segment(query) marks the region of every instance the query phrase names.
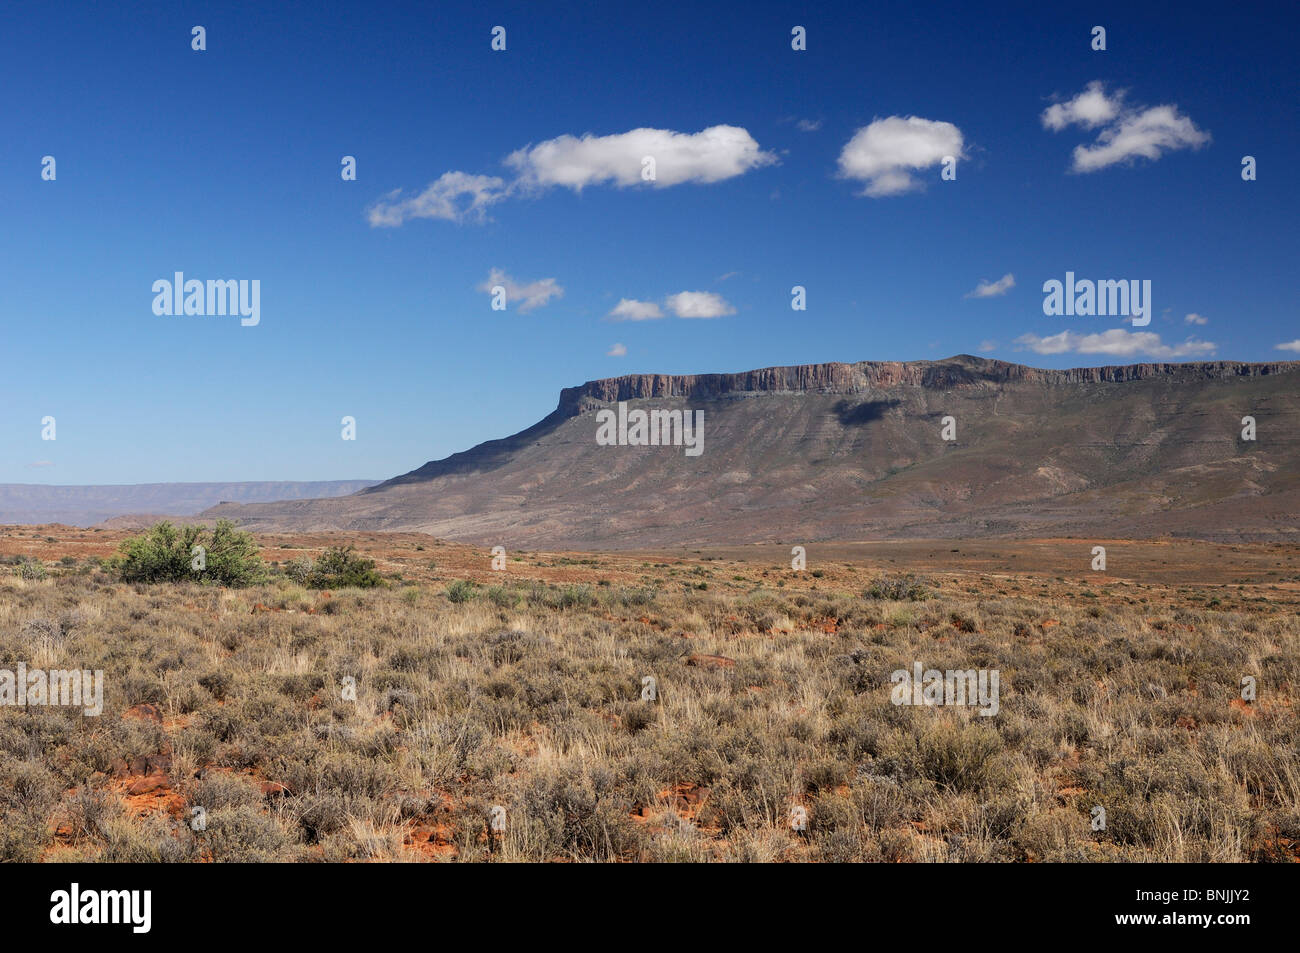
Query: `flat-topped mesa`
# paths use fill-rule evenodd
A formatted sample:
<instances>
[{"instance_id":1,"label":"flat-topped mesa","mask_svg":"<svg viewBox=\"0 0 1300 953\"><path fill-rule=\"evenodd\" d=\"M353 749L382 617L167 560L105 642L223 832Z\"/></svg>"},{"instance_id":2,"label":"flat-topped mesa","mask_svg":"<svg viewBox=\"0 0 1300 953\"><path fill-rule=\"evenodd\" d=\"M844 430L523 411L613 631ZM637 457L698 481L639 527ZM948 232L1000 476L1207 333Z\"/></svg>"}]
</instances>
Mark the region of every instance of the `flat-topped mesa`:
<instances>
[{"instance_id":1,"label":"flat-topped mesa","mask_svg":"<svg viewBox=\"0 0 1300 953\"><path fill-rule=\"evenodd\" d=\"M939 361L831 363L765 368L737 373L690 375L640 374L597 380L562 390L557 413L576 414L600 404L637 399L664 398L703 399L746 393L798 393L853 394L867 390L906 386L943 389L989 384L1018 382L1050 384L1124 382L1158 378L1186 380L1247 377L1300 372L1300 361L1261 363L1226 361L1175 363L1148 363L1065 369L1046 369L965 355Z\"/></svg>"},{"instance_id":2,"label":"flat-topped mesa","mask_svg":"<svg viewBox=\"0 0 1300 953\"><path fill-rule=\"evenodd\" d=\"M828 363L758 369L735 374L627 375L565 389L551 414L519 433L475 445L349 497L219 506L204 518L229 517L264 532L410 530L512 549L669 551L685 547L865 540L1023 538L1253 540L1295 544L1300 536L1300 446L1287 438L1300 414L1300 362L1250 364L1237 362L1152 363L1052 370L963 355L939 361ZM686 439L683 414L680 448L660 417L660 447L644 447L608 427L621 399L630 410L696 410L709 422ZM943 442L946 415L960 422L961 443ZM1258 415L1259 441L1247 420Z\"/></svg>"}]
</instances>

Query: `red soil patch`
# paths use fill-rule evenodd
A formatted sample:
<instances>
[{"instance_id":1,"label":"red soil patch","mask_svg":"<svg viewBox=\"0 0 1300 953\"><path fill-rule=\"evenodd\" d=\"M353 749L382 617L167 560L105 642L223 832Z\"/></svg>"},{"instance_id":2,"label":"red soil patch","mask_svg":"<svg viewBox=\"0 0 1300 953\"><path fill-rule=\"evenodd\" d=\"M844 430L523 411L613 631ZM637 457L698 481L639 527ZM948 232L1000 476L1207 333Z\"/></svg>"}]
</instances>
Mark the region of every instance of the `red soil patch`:
<instances>
[{"instance_id":1,"label":"red soil patch","mask_svg":"<svg viewBox=\"0 0 1300 953\"><path fill-rule=\"evenodd\" d=\"M1270 826L1268 833L1261 840L1261 849L1269 860L1276 862L1300 863L1300 840L1279 835L1276 827Z\"/></svg>"},{"instance_id":2,"label":"red soil patch","mask_svg":"<svg viewBox=\"0 0 1300 953\"><path fill-rule=\"evenodd\" d=\"M709 789L685 781L657 793L655 806L640 805L631 812L631 819L638 824L649 825L666 810L670 810L680 821L695 826L697 830L711 834L720 833L720 829L698 827L696 821L699 813L708 799Z\"/></svg>"},{"instance_id":3,"label":"red soil patch","mask_svg":"<svg viewBox=\"0 0 1300 953\"><path fill-rule=\"evenodd\" d=\"M160 711L154 704L142 703L133 706L125 711L122 716L125 719L130 718L150 722L161 725L163 722Z\"/></svg>"},{"instance_id":4,"label":"red soil patch","mask_svg":"<svg viewBox=\"0 0 1300 953\"><path fill-rule=\"evenodd\" d=\"M402 841L404 847L431 859L450 859L458 856L459 850L452 842L453 833L450 823L453 811L454 803L448 794L439 794L439 804L430 814L412 819L409 830Z\"/></svg>"},{"instance_id":5,"label":"red soil patch","mask_svg":"<svg viewBox=\"0 0 1300 953\"><path fill-rule=\"evenodd\" d=\"M162 774L154 774L143 777L116 782L114 786L121 796L128 810L136 816L143 816L157 812L163 812L179 819L185 814L186 799L172 789L166 776Z\"/></svg>"},{"instance_id":6,"label":"red soil patch","mask_svg":"<svg viewBox=\"0 0 1300 953\"><path fill-rule=\"evenodd\" d=\"M426 824L415 822L403 841L403 846L432 859L441 858L453 858L458 856L459 850L451 841L452 832L450 827L444 824Z\"/></svg>"}]
</instances>

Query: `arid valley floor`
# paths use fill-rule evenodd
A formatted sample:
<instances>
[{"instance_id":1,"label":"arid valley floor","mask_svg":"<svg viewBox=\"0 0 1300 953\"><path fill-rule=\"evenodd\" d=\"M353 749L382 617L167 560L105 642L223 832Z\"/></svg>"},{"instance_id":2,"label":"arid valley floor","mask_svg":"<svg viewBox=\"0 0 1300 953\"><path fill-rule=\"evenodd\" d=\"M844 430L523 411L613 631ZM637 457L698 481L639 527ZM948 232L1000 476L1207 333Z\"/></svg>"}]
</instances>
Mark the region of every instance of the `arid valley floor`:
<instances>
[{"instance_id":1,"label":"arid valley floor","mask_svg":"<svg viewBox=\"0 0 1300 953\"><path fill-rule=\"evenodd\" d=\"M269 581L247 588L123 583L101 565L131 532L57 526L0 528L0 665L104 670L103 715L56 707L0 707L0 860L477 861L1295 861L1300 858L1300 718L1300 546L1088 539L807 545L807 570L792 571L790 546L613 554L509 552L505 570L492 570L490 550L414 534L258 535ZM893 705L889 673L919 663L930 668L999 670L1000 710L991 718L965 707ZM343 542L376 561L384 587L319 591L294 582L281 567ZM1106 546L1108 571L1091 571L1091 548ZM1255 679L1257 697L1242 699L1242 678ZM806 811L806 831L791 829L794 809ZM654 678L655 699L643 700L645 677Z\"/></svg>"}]
</instances>

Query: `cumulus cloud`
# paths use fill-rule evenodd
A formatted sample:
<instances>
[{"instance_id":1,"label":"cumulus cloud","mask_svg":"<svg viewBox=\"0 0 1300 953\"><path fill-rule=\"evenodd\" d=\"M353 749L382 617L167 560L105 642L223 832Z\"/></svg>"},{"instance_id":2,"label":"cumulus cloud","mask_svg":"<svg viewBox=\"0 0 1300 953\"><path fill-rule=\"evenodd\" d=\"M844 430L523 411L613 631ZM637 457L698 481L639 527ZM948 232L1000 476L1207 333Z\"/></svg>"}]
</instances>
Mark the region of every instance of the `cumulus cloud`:
<instances>
[{"instance_id":1,"label":"cumulus cloud","mask_svg":"<svg viewBox=\"0 0 1300 953\"><path fill-rule=\"evenodd\" d=\"M637 321L663 318L663 313L657 303L649 301L622 298L606 317L614 320Z\"/></svg>"},{"instance_id":2,"label":"cumulus cloud","mask_svg":"<svg viewBox=\"0 0 1300 953\"><path fill-rule=\"evenodd\" d=\"M1119 115L1124 94L1121 90L1112 96L1108 96L1101 81L1090 82L1085 90L1067 102L1055 104L1044 111L1041 117L1044 127L1059 132L1071 124L1078 124L1086 128L1094 128L1111 121Z\"/></svg>"},{"instance_id":3,"label":"cumulus cloud","mask_svg":"<svg viewBox=\"0 0 1300 953\"><path fill-rule=\"evenodd\" d=\"M839 158L840 176L866 183L862 194L872 197L890 196L920 188L922 184L913 178L911 171L937 165L947 156L962 159L964 143L961 130L951 123L915 117L895 116L877 120L858 130L844 147Z\"/></svg>"},{"instance_id":4,"label":"cumulus cloud","mask_svg":"<svg viewBox=\"0 0 1300 953\"><path fill-rule=\"evenodd\" d=\"M401 188L390 192L374 203L366 212L371 227L396 227L411 219L426 218L461 222L469 220L485 221L487 207L504 198L506 194L504 180L499 177L469 174L453 171L444 174L416 195L404 196Z\"/></svg>"},{"instance_id":5,"label":"cumulus cloud","mask_svg":"<svg viewBox=\"0 0 1300 953\"><path fill-rule=\"evenodd\" d=\"M605 356L616 357L621 357L627 355L627 348L621 343L614 343Z\"/></svg>"},{"instance_id":6,"label":"cumulus cloud","mask_svg":"<svg viewBox=\"0 0 1300 953\"><path fill-rule=\"evenodd\" d=\"M1208 324L1209 319L1197 313L1188 313L1184 319L1185 323L1201 326Z\"/></svg>"},{"instance_id":7,"label":"cumulus cloud","mask_svg":"<svg viewBox=\"0 0 1300 953\"><path fill-rule=\"evenodd\" d=\"M641 128L615 135L578 137L565 135L513 152L505 163L517 171L521 187L563 186L579 191L593 184L611 184L622 187L646 184L661 188L686 183L712 183L739 176L750 170L776 162L775 154L763 151L748 131L738 126L717 125L692 134L663 129ZM644 157L654 158L655 178L648 183L642 178Z\"/></svg>"},{"instance_id":8,"label":"cumulus cloud","mask_svg":"<svg viewBox=\"0 0 1300 953\"><path fill-rule=\"evenodd\" d=\"M555 298L563 297L564 290L557 282L555 278L547 278L525 283L517 282L501 269L493 268L485 281L478 286L478 290L491 294L494 287L499 286L505 289L506 303L518 303L518 312L525 313L545 305Z\"/></svg>"},{"instance_id":9,"label":"cumulus cloud","mask_svg":"<svg viewBox=\"0 0 1300 953\"><path fill-rule=\"evenodd\" d=\"M680 318L697 318L708 319L734 314L736 310L722 296L709 292L683 292L666 297L665 303L669 310Z\"/></svg>"},{"instance_id":10,"label":"cumulus cloud","mask_svg":"<svg viewBox=\"0 0 1300 953\"><path fill-rule=\"evenodd\" d=\"M1164 344L1158 333L1130 331L1125 329L1110 329L1102 332L1082 334L1067 330L1044 338L1030 332L1021 336L1015 342L1019 348L1046 355L1073 353L1080 354L1098 354L1119 357L1146 355L1162 359L1212 356L1217 350L1217 344L1190 338L1183 342L1170 345Z\"/></svg>"},{"instance_id":11,"label":"cumulus cloud","mask_svg":"<svg viewBox=\"0 0 1300 953\"><path fill-rule=\"evenodd\" d=\"M968 293L965 297L972 298L984 298L1000 296L1005 294L1016 285L1013 274L1008 273L996 281L981 280L975 289Z\"/></svg>"},{"instance_id":12,"label":"cumulus cloud","mask_svg":"<svg viewBox=\"0 0 1300 953\"><path fill-rule=\"evenodd\" d=\"M1122 90L1108 96L1101 81L1093 81L1084 91L1069 101L1050 106L1041 115L1043 126L1054 131L1060 131L1073 124L1088 129L1102 127L1094 144L1074 148L1072 171L1091 172L1140 158L1156 161L1164 152L1185 148L1198 148L1210 141L1210 135L1196 127L1190 118L1180 114L1175 104L1148 107L1129 107L1124 101L1125 94Z\"/></svg>"},{"instance_id":13,"label":"cumulus cloud","mask_svg":"<svg viewBox=\"0 0 1300 953\"><path fill-rule=\"evenodd\" d=\"M763 151L746 129L720 124L695 133L684 133L663 129L641 128L615 135L564 135L512 152L504 161L516 174L510 182L500 177L448 171L417 194L408 195L400 189L387 193L366 210L371 227L395 227L417 218L480 223L487 220L486 208L514 195L561 186L580 191L589 185L610 184L620 187L643 185L663 188L685 183L715 183L779 161L775 153ZM655 178L649 181L642 179L643 161L647 155L655 159Z\"/></svg>"},{"instance_id":14,"label":"cumulus cloud","mask_svg":"<svg viewBox=\"0 0 1300 953\"><path fill-rule=\"evenodd\" d=\"M1095 146L1077 146L1074 152L1074 170L1082 172L1094 171L1139 157L1155 160L1165 151L1188 147L1197 148L1209 141L1209 135L1196 128L1190 118L1179 115L1176 106L1158 106L1122 120L1118 125L1102 131Z\"/></svg>"},{"instance_id":15,"label":"cumulus cloud","mask_svg":"<svg viewBox=\"0 0 1300 953\"><path fill-rule=\"evenodd\" d=\"M1292 341L1280 343L1274 346L1276 350L1300 352L1300 338Z\"/></svg>"}]
</instances>

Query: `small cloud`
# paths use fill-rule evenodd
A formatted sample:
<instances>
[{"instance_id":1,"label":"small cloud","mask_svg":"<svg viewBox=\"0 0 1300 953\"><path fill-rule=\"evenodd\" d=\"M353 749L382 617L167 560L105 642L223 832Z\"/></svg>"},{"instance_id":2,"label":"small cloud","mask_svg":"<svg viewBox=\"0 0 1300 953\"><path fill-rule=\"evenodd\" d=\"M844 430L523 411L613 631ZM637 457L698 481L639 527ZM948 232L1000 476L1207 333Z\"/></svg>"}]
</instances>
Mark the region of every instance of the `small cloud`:
<instances>
[{"instance_id":1,"label":"small cloud","mask_svg":"<svg viewBox=\"0 0 1300 953\"><path fill-rule=\"evenodd\" d=\"M1188 313L1184 319L1185 323L1201 326L1208 324L1209 319L1197 313Z\"/></svg>"},{"instance_id":2,"label":"small cloud","mask_svg":"<svg viewBox=\"0 0 1300 953\"><path fill-rule=\"evenodd\" d=\"M1300 352L1300 338L1289 342L1280 343L1275 345L1275 349L1285 351Z\"/></svg>"},{"instance_id":3,"label":"small cloud","mask_svg":"<svg viewBox=\"0 0 1300 953\"><path fill-rule=\"evenodd\" d=\"M627 355L627 348L621 343L616 343L606 352L606 356L613 357L621 357Z\"/></svg>"},{"instance_id":4,"label":"small cloud","mask_svg":"<svg viewBox=\"0 0 1300 953\"><path fill-rule=\"evenodd\" d=\"M1147 108L1129 107L1123 103L1124 91L1107 96L1101 81L1095 81L1070 101L1049 106L1040 117L1045 128L1059 132L1074 123L1088 129L1102 127L1096 141L1090 146L1077 146L1073 153L1072 171L1084 173L1096 171L1141 157L1155 161L1165 152L1185 148L1198 148L1210 141L1210 135L1196 127L1190 118L1180 114L1176 105L1163 105Z\"/></svg>"},{"instance_id":5,"label":"small cloud","mask_svg":"<svg viewBox=\"0 0 1300 953\"><path fill-rule=\"evenodd\" d=\"M720 283L725 281L733 277L737 276L742 272L736 271L730 271L720 276L717 280Z\"/></svg>"},{"instance_id":6,"label":"small cloud","mask_svg":"<svg viewBox=\"0 0 1300 953\"><path fill-rule=\"evenodd\" d=\"M622 298L618 303L609 313L607 317L613 320L626 321L637 321L663 318L663 313L657 304L653 302Z\"/></svg>"},{"instance_id":7,"label":"small cloud","mask_svg":"<svg viewBox=\"0 0 1300 953\"><path fill-rule=\"evenodd\" d=\"M952 123L915 117L892 116L884 119L877 119L867 126L859 129L844 147L838 160L841 177L865 182L866 186L861 194L870 197L892 196L921 188L922 184L912 177L911 171L938 165L945 157L962 158L964 145L961 130Z\"/></svg>"},{"instance_id":8,"label":"small cloud","mask_svg":"<svg viewBox=\"0 0 1300 953\"><path fill-rule=\"evenodd\" d=\"M996 350L997 346L997 342L992 340L986 340L979 343L978 350L983 353L987 353Z\"/></svg>"},{"instance_id":9,"label":"small cloud","mask_svg":"<svg viewBox=\"0 0 1300 953\"><path fill-rule=\"evenodd\" d=\"M680 318L716 318L736 313L734 308L720 295L710 292L682 292L666 297L665 303L669 310Z\"/></svg>"},{"instance_id":10,"label":"small cloud","mask_svg":"<svg viewBox=\"0 0 1300 953\"><path fill-rule=\"evenodd\" d=\"M823 121L819 119L817 120L801 119L796 123L796 127L801 131L806 132L813 132L818 131L822 127Z\"/></svg>"},{"instance_id":11,"label":"small cloud","mask_svg":"<svg viewBox=\"0 0 1300 953\"><path fill-rule=\"evenodd\" d=\"M1088 128L1095 128L1112 120L1119 114L1125 91L1118 91L1112 96L1107 96L1102 81L1092 81L1083 91L1067 102L1052 105L1041 114L1043 126L1054 131L1060 131L1073 123Z\"/></svg>"},{"instance_id":12,"label":"small cloud","mask_svg":"<svg viewBox=\"0 0 1300 953\"><path fill-rule=\"evenodd\" d=\"M502 286L505 290L507 303L520 302L517 310L522 314L549 303L551 299L562 297L565 289L558 285L555 278L547 278L525 283L519 283L507 275L502 269L492 268L488 278L478 286L478 290L491 294L494 286Z\"/></svg>"},{"instance_id":13,"label":"small cloud","mask_svg":"<svg viewBox=\"0 0 1300 953\"><path fill-rule=\"evenodd\" d=\"M1143 354L1162 359L1212 356L1217 350L1216 344L1191 338L1179 344L1165 345L1158 334L1153 332L1139 332L1122 329L1110 329L1103 332L1082 334L1067 330L1055 335L1041 337L1030 332L1016 339L1015 344L1021 349L1027 349L1039 354L1050 355L1071 353L1084 354L1099 354L1120 357L1130 357Z\"/></svg>"},{"instance_id":14,"label":"small cloud","mask_svg":"<svg viewBox=\"0 0 1300 953\"><path fill-rule=\"evenodd\" d=\"M1004 295L1015 286L1015 280L1012 273L1008 273L993 283L986 280L981 280L975 289L967 294L966 298L986 298Z\"/></svg>"},{"instance_id":15,"label":"small cloud","mask_svg":"<svg viewBox=\"0 0 1300 953\"><path fill-rule=\"evenodd\" d=\"M401 188L388 193L366 210L370 227L396 227L411 219L440 219L457 222L486 220L486 208L506 197L505 182L500 178L453 171L444 174L419 194L403 198Z\"/></svg>"},{"instance_id":16,"label":"small cloud","mask_svg":"<svg viewBox=\"0 0 1300 953\"><path fill-rule=\"evenodd\" d=\"M27 464L27 468L42 468L54 466L53 461L43 460L38 460Z\"/></svg>"}]
</instances>

